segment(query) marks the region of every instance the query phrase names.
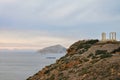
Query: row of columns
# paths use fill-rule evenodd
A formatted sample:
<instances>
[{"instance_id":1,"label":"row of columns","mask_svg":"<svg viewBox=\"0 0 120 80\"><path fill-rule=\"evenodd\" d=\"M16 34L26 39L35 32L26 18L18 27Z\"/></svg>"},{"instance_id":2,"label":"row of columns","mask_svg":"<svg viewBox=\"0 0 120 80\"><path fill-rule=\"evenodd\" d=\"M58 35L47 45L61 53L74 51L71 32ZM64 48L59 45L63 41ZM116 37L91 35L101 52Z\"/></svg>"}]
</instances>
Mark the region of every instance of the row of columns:
<instances>
[{"instance_id":1,"label":"row of columns","mask_svg":"<svg viewBox=\"0 0 120 80\"><path fill-rule=\"evenodd\" d=\"M109 40L112 41L116 41L116 32L110 32L109 35ZM103 32L102 35L102 41L107 41L106 35L107 34Z\"/></svg>"},{"instance_id":2,"label":"row of columns","mask_svg":"<svg viewBox=\"0 0 120 80\"><path fill-rule=\"evenodd\" d=\"M110 38L110 40L116 40L116 32L111 32L109 36Z\"/></svg>"}]
</instances>

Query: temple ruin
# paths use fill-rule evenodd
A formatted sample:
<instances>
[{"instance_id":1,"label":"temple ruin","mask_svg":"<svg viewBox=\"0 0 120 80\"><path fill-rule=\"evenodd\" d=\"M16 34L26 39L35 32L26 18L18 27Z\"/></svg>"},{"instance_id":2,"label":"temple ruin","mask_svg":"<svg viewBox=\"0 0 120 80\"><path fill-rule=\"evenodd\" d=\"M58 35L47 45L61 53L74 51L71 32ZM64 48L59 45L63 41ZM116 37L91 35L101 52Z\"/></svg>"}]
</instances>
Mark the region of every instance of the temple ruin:
<instances>
[{"instance_id":1,"label":"temple ruin","mask_svg":"<svg viewBox=\"0 0 120 80\"><path fill-rule=\"evenodd\" d=\"M104 31L102 34L102 41L116 41L116 32L110 32L109 35L109 39L107 39L106 34Z\"/></svg>"}]
</instances>

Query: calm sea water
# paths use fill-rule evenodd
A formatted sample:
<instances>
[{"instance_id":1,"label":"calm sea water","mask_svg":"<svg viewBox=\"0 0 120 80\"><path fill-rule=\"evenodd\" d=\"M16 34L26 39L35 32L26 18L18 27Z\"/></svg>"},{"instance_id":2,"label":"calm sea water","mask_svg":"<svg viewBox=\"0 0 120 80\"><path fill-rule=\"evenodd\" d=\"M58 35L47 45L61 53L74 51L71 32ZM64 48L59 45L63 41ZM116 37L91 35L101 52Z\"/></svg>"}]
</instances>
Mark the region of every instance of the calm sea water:
<instances>
[{"instance_id":1,"label":"calm sea water","mask_svg":"<svg viewBox=\"0 0 120 80\"><path fill-rule=\"evenodd\" d=\"M55 54L44 54L44 55L39 53L33 52L0 52L0 80L26 80L26 77L27 79L30 75L31 76L40 70L44 67L53 63L55 63L56 59L58 59L66 54L59 54L61 53L57 54L59 53Z\"/></svg>"}]
</instances>

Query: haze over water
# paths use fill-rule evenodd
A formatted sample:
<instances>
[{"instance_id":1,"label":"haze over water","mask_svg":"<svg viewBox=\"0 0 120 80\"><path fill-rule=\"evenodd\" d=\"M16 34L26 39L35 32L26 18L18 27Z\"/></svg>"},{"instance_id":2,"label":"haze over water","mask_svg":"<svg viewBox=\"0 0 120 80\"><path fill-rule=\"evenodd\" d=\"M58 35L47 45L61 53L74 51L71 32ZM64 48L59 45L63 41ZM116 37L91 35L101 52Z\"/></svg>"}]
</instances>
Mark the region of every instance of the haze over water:
<instances>
[{"instance_id":1,"label":"haze over water","mask_svg":"<svg viewBox=\"0 0 120 80\"><path fill-rule=\"evenodd\" d=\"M31 76L40 70L44 67L50 64L55 63L56 60L57 59L66 54L42 54L34 52L17 52L11 51L13 52L0 52L0 80L25 80L30 76ZM56 59L50 59L46 58L49 57L56 57Z\"/></svg>"}]
</instances>

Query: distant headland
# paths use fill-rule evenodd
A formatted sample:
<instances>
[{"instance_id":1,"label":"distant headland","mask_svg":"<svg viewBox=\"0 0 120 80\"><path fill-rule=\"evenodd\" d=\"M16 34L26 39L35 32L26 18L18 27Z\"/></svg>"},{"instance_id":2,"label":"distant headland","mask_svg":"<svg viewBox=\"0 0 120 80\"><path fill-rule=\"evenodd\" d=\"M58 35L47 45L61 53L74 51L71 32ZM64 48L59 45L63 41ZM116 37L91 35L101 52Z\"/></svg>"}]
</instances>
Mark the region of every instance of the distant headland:
<instances>
[{"instance_id":1,"label":"distant headland","mask_svg":"<svg viewBox=\"0 0 120 80\"><path fill-rule=\"evenodd\" d=\"M44 53L42 54L47 53L66 53L66 48L61 45L55 45L47 47L46 47L42 49L41 49L37 52L42 53Z\"/></svg>"}]
</instances>

